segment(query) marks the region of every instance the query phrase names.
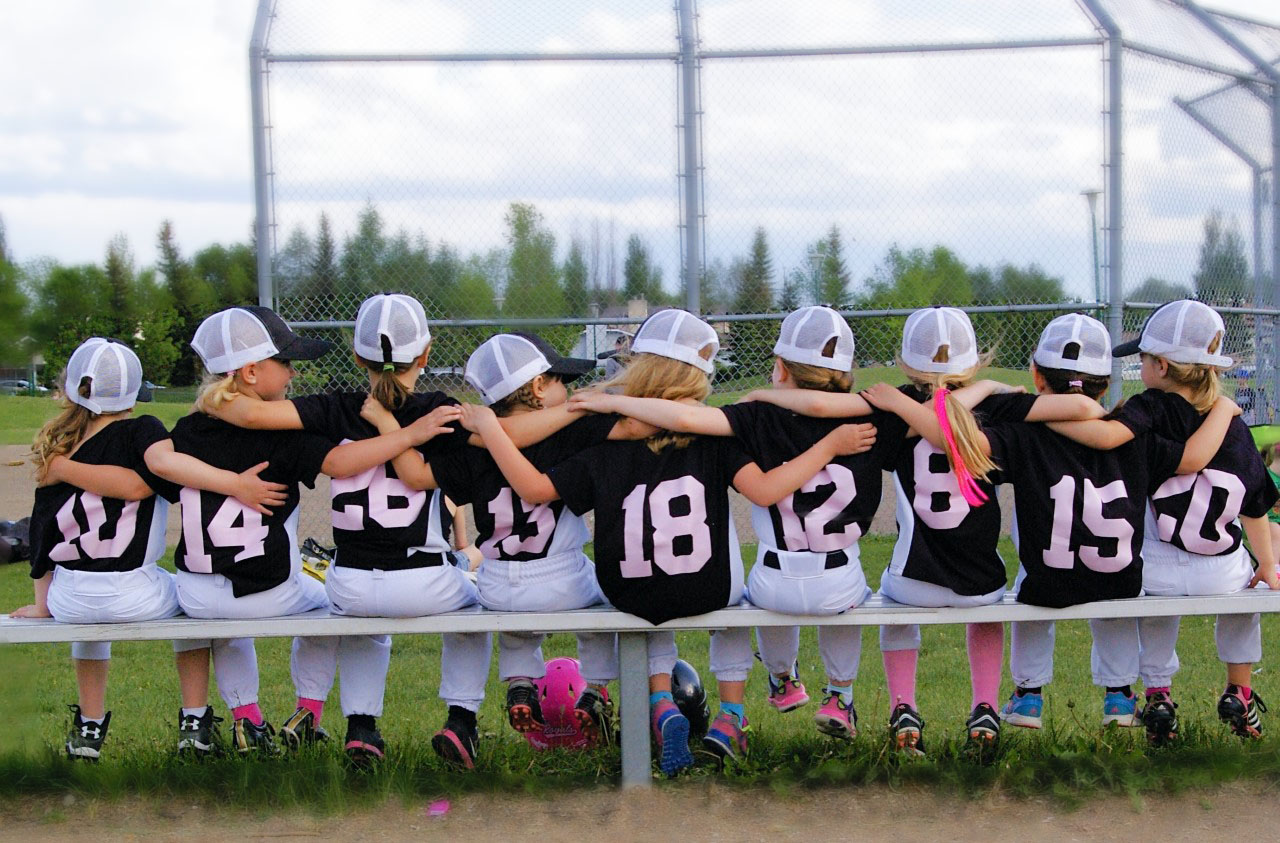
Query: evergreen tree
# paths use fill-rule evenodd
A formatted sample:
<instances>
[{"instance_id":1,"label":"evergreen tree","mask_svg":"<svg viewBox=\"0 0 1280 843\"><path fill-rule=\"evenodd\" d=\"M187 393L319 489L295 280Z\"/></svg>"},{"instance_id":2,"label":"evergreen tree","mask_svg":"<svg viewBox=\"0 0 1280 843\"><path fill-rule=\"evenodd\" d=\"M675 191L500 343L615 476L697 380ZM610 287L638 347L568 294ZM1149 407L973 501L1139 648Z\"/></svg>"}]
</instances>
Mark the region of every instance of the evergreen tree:
<instances>
[{"instance_id":1,"label":"evergreen tree","mask_svg":"<svg viewBox=\"0 0 1280 843\"><path fill-rule=\"evenodd\" d=\"M624 301L647 298L653 268L651 264L647 246L638 234L633 234L628 238L623 268L624 281L622 295Z\"/></svg>"},{"instance_id":2,"label":"evergreen tree","mask_svg":"<svg viewBox=\"0 0 1280 843\"><path fill-rule=\"evenodd\" d=\"M303 306L306 312L313 313L316 320L335 319L337 314L337 299L340 273L336 247L327 213L321 212L319 220L319 228L312 261L306 286Z\"/></svg>"},{"instance_id":3,"label":"evergreen tree","mask_svg":"<svg viewBox=\"0 0 1280 843\"><path fill-rule=\"evenodd\" d=\"M107 289L107 320L111 326L110 336L132 346L137 328L138 311L135 306L134 295L135 279L134 260L125 235L119 233L109 241L104 266Z\"/></svg>"},{"instance_id":4,"label":"evergreen tree","mask_svg":"<svg viewBox=\"0 0 1280 843\"><path fill-rule=\"evenodd\" d=\"M840 231L837 225L833 224L826 238L816 245L815 252L820 258L818 266L818 287L817 292L818 302L839 310L848 308L851 304L851 294L849 288L850 277L843 253L843 246Z\"/></svg>"},{"instance_id":5,"label":"evergreen tree","mask_svg":"<svg viewBox=\"0 0 1280 843\"><path fill-rule=\"evenodd\" d=\"M340 261L342 285L338 293L360 298L369 293L382 292L383 282L381 268L387 246L387 242L383 230L383 221L375 206L370 201L361 212L357 221L356 233L345 241Z\"/></svg>"},{"instance_id":6,"label":"evergreen tree","mask_svg":"<svg viewBox=\"0 0 1280 843\"><path fill-rule=\"evenodd\" d=\"M1240 233L1233 221L1229 226L1224 222L1222 212L1215 210L1206 218L1198 265L1193 281L1197 299L1211 305L1222 306L1243 306L1252 303L1252 284L1249 273L1249 264ZM1253 346L1253 330L1242 314L1223 314L1227 334L1223 344L1224 353L1232 353Z\"/></svg>"},{"instance_id":7,"label":"evergreen tree","mask_svg":"<svg viewBox=\"0 0 1280 843\"><path fill-rule=\"evenodd\" d=\"M736 313L765 313L772 311L774 298L772 284L773 267L764 227L758 227L753 236L749 259L738 276L733 307Z\"/></svg>"},{"instance_id":8,"label":"evergreen tree","mask_svg":"<svg viewBox=\"0 0 1280 843\"><path fill-rule=\"evenodd\" d=\"M202 367L189 343L201 321L215 310L215 302L212 290L193 272L189 263L182 258L170 220L164 220L158 235L158 248L160 259L156 269L164 276L166 286L177 314L170 337L180 350L179 360L174 369L173 384L188 385L197 382Z\"/></svg>"},{"instance_id":9,"label":"evergreen tree","mask_svg":"<svg viewBox=\"0 0 1280 843\"><path fill-rule=\"evenodd\" d=\"M510 205L505 221L507 225L508 265L503 311L505 315L517 317L556 316L565 315L564 295L560 287L560 272L555 259L555 237L545 226L541 213L531 204L517 202Z\"/></svg>"},{"instance_id":10,"label":"evergreen tree","mask_svg":"<svg viewBox=\"0 0 1280 843\"><path fill-rule=\"evenodd\" d=\"M808 279L802 270L794 270L787 274L784 284L779 296L778 305L778 311L788 314L802 306L802 292Z\"/></svg>"},{"instance_id":11,"label":"evergreen tree","mask_svg":"<svg viewBox=\"0 0 1280 843\"><path fill-rule=\"evenodd\" d=\"M566 313L571 316L587 316L590 294L588 286L588 269L581 242L576 238L571 241L569 253L562 271Z\"/></svg>"},{"instance_id":12,"label":"evergreen tree","mask_svg":"<svg viewBox=\"0 0 1280 843\"><path fill-rule=\"evenodd\" d=\"M306 295L311 266L315 260L315 247L304 228L299 225L292 229L288 238L276 257L273 273L276 297L281 302L292 299L297 299Z\"/></svg>"}]
</instances>

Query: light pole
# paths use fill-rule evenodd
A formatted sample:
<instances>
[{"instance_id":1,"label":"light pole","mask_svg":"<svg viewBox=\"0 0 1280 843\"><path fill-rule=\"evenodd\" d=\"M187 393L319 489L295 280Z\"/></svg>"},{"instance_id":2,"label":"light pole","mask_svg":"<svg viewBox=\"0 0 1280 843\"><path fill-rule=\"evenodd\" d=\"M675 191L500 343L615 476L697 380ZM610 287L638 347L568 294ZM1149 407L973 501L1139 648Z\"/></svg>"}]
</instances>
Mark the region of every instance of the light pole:
<instances>
[{"instance_id":1,"label":"light pole","mask_svg":"<svg viewBox=\"0 0 1280 843\"><path fill-rule=\"evenodd\" d=\"M1098 303L1102 302L1098 239L1096 214L1097 200L1102 191L1097 189L1085 189L1080 194L1086 198L1089 209L1092 250L1093 272L1095 288L1095 294L1094 301Z\"/></svg>"}]
</instances>

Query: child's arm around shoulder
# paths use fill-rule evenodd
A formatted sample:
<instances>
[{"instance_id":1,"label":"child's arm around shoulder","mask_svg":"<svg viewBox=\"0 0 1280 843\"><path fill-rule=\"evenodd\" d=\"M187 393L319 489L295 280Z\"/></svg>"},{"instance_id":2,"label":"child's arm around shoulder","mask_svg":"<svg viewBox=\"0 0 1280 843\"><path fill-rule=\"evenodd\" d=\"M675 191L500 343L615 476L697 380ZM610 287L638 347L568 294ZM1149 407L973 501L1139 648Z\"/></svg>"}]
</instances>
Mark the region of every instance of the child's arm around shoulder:
<instances>
[{"instance_id":1,"label":"child's arm around shoulder","mask_svg":"<svg viewBox=\"0 0 1280 843\"><path fill-rule=\"evenodd\" d=\"M287 485L263 480L258 475L269 466L267 462L262 462L238 474L227 470L215 468L196 458L176 451L170 439L164 439L151 444L143 454L148 470L159 477L181 486L207 490L235 498L248 507L264 515L271 514L267 507L282 505L286 499Z\"/></svg>"},{"instance_id":2,"label":"child's arm around shoulder","mask_svg":"<svg viewBox=\"0 0 1280 843\"><path fill-rule=\"evenodd\" d=\"M398 478L409 488L417 490L432 490L438 487L431 467L416 448L409 448L396 455L391 461ZM382 404L371 395L366 398L359 415L377 429L380 434L392 434L401 429L399 422ZM461 413L456 405L442 405L433 409L426 417L436 414L436 422L439 424L459 418Z\"/></svg>"},{"instance_id":3,"label":"child's arm around shoulder","mask_svg":"<svg viewBox=\"0 0 1280 843\"><path fill-rule=\"evenodd\" d=\"M642 398L611 394L596 390L576 392L569 402L569 407L588 412L618 414L643 423L644 437L615 437L611 434L610 438L642 438L651 434L655 428L675 432L722 436L732 436L732 430L724 411L696 403L687 403L656 398Z\"/></svg>"},{"instance_id":4,"label":"child's arm around shoulder","mask_svg":"<svg viewBox=\"0 0 1280 843\"><path fill-rule=\"evenodd\" d=\"M101 497L129 501L143 500L152 496L155 492L136 471L126 467L111 465L95 465L76 461L65 455L59 455L50 460L45 476L39 481L41 486L63 482Z\"/></svg>"},{"instance_id":5,"label":"child's arm around shoulder","mask_svg":"<svg viewBox=\"0 0 1280 843\"><path fill-rule=\"evenodd\" d=\"M861 452L867 449L870 441L874 441L875 427L869 424L844 424L834 429L802 454L766 473L753 461L740 468L733 478L733 486L753 503L760 506L772 506L797 490L837 457Z\"/></svg>"},{"instance_id":6,"label":"child's arm around shoulder","mask_svg":"<svg viewBox=\"0 0 1280 843\"><path fill-rule=\"evenodd\" d=\"M1106 414L1104 408L1094 399L1082 394L1045 394L1037 396L1024 421L1029 422L1062 422L1095 420L1102 419Z\"/></svg>"},{"instance_id":7,"label":"child's arm around shoulder","mask_svg":"<svg viewBox=\"0 0 1280 843\"><path fill-rule=\"evenodd\" d=\"M321 472L331 477L339 478L352 476L389 461L405 451L418 446L438 435L452 432L447 423L459 417L460 411L457 405L442 406L419 418L406 427L368 439L349 442L333 447L326 456L321 467Z\"/></svg>"},{"instance_id":8,"label":"child's arm around shoulder","mask_svg":"<svg viewBox=\"0 0 1280 843\"><path fill-rule=\"evenodd\" d=\"M739 402L756 401L773 404L801 415L824 418L845 418L870 414L873 408L860 394L827 392L808 389L760 389L749 392Z\"/></svg>"},{"instance_id":9,"label":"child's arm around shoulder","mask_svg":"<svg viewBox=\"0 0 1280 843\"><path fill-rule=\"evenodd\" d=\"M1220 449L1233 419L1242 413L1242 409L1226 396L1219 396L1198 429L1187 441L1177 470L1177 474L1192 474L1204 469Z\"/></svg>"},{"instance_id":10,"label":"child's arm around shoulder","mask_svg":"<svg viewBox=\"0 0 1280 843\"><path fill-rule=\"evenodd\" d=\"M491 408L469 404L462 407L461 422L465 428L481 437L485 446L512 488L521 499L531 504L547 503L559 499L559 494L549 477L531 464L512 441Z\"/></svg>"},{"instance_id":11,"label":"child's arm around shoulder","mask_svg":"<svg viewBox=\"0 0 1280 843\"><path fill-rule=\"evenodd\" d=\"M909 427L911 431L919 435L935 447L945 451L946 447L941 426L936 414L928 402L920 403L887 384L882 383L865 390L863 394L871 405L879 409L899 416ZM989 456L991 451L990 442L978 424L975 443L984 454Z\"/></svg>"},{"instance_id":12,"label":"child's arm around shoulder","mask_svg":"<svg viewBox=\"0 0 1280 843\"><path fill-rule=\"evenodd\" d=\"M303 430L301 417L293 401L288 399L266 401L240 395L223 402L215 408L208 402L201 402L198 408L201 412L241 428L265 430Z\"/></svg>"}]
</instances>

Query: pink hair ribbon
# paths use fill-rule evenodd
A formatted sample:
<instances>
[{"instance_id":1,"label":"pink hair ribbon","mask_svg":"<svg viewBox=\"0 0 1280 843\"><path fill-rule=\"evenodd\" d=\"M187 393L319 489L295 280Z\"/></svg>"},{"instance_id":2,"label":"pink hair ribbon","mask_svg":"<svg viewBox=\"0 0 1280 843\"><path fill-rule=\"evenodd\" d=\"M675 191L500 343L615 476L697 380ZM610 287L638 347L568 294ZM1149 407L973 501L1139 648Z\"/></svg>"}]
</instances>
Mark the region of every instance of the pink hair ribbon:
<instances>
[{"instance_id":1,"label":"pink hair ribbon","mask_svg":"<svg viewBox=\"0 0 1280 843\"><path fill-rule=\"evenodd\" d=\"M939 388L934 395L934 409L939 421L944 440L951 457L960 490L966 501L972 506L978 506L986 502L988 498L970 472L959 452L946 410L946 397L949 391L945 388Z\"/></svg>"}]
</instances>

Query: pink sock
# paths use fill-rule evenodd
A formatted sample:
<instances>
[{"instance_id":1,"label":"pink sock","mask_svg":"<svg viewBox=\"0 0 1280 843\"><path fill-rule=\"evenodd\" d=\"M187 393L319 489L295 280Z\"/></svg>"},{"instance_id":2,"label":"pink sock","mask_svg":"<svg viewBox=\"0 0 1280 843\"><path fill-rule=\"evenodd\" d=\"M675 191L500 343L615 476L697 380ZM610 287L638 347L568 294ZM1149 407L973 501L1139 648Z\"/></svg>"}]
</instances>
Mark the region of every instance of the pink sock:
<instances>
[{"instance_id":1,"label":"pink sock","mask_svg":"<svg viewBox=\"0 0 1280 843\"><path fill-rule=\"evenodd\" d=\"M323 713L324 701L301 697L297 697L297 707L306 709L312 713L314 718L314 724L319 724Z\"/></svg>"},{"instance_id":2,"label":"pink sock","mask_svg":"<svg viewBox=\"0 0 1280 843\"><path fill-rule=\"evenodd\" d=\"M914 709L916 705L915 697L916 673L918 650L910 649L908 650L889 650L882 653L890 700L891 709L905 703Z\"/></svg>"},{"instance_id":3,"label":"pink sock","mask_svg":"<svg viewBox=\"0 0 1280 843\"><path fill-rule=\"evenodd\" d=\"M237 706L232 709L232 715L234 720L247 719L255 725L262 725L264 721L263 716L257 703L256 702L248 704Z\"/></svg>"},{"instance_id":4,"label":"pink sock","mask_svg":"<svg viewBox=\"0 0 1280 843\"><path fill-rule=\"evenodd\" d=\"M996 708L1002 671L1004 630L1003 623L972 623L967 625L966 636L971 673L972 707L977 707L981 702Z\"/></svg>"},{"instance_id":5,"label":"pink sock","mask_svg":"<svg viewBox=\"0 0 1280 843\"><path fill-rule=\"evenodd\" d=\"M1156 687L1148 687L1145 689L1145 693L1148 697L1158 693L1170 694L1170 686L1158 686Z\"/></svg>"}]
</instances>

